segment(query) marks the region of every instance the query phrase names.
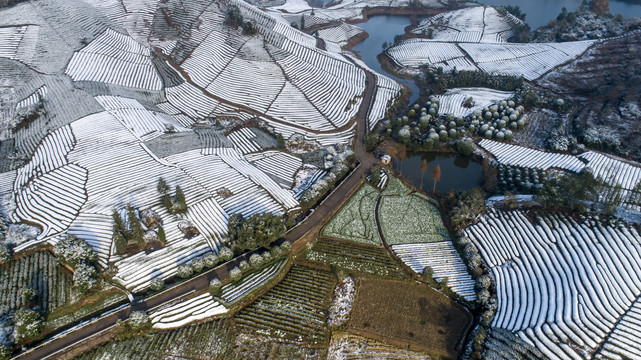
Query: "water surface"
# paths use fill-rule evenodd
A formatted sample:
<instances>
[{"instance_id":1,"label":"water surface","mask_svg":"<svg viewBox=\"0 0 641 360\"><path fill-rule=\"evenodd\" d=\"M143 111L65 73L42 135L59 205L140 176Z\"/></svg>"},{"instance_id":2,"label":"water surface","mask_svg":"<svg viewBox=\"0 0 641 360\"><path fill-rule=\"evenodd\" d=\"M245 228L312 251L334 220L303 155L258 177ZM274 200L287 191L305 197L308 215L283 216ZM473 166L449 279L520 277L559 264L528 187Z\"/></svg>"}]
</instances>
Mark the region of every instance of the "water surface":
<instances>
[{"instance_id":1,"label":"water surface","mask_svg":"<svg viewBox=\"0 0 641 360\"><path fill-rule=\"evenodd\" d=\"M441 170L441 179L436 184L436 191L444 193L454 190L462 190L467 191L480 186L482 178L482 165L468 157L456 154L444 153L427 152L423 153L409 154L405 160L401 161L395 158L393 160L393 167L396 172L400 174L417 188L421 188L428 192L432 190L434 182L432 178L432 173L438 163ZM427 169L424 171L421 170L423 160L427 161Z\"/></svg>"}]
</instances>

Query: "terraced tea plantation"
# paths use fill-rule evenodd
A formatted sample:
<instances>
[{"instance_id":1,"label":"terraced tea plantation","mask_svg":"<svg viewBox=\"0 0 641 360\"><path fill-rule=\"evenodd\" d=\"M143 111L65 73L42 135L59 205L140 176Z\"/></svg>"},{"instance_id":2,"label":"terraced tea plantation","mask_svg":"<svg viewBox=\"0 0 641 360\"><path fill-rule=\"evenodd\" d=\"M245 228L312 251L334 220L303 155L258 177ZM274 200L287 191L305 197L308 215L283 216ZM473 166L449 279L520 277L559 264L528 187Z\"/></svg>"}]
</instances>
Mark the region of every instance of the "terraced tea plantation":
<instances>
[{"instance_id":1,"label":"terraced tea plantation","mask_svg":"<svg viewBox=\"0 0 641 360\"><path fill-rule=\"evenodd\" d=\"M71 302L72 298L72 282L73 274L59 264L57 258L48 251L39 251L31 255L26 256L0 267L0 315L19 308L23 305L22 290L29 288L35 291L35 299L39 308L45 311L50 312Z\"/></svg>"},{"instance_id":2,"label":"terraced tea plantation","mask_svg":"<svg viewBox=\"0 0 641 360\"><path fill-rule=\"evenodd\" d=\"M331 265L350 271L367 275L398 278L407 276L397 263L392 259L384 248L359 244L348 241L342 241L333 239L321 238L316 242L312 248L307 254L307 259L316 262L321 263L328 267Z\"/></svg>"},{"instance_id":3,"label":"terraced tea plantation","mask_svg":"<svg viewBox=\"0 0 641 360\"><path fill-rule=\"evenodd\" d=\"M126 359L131 360L166 359L182 359L189 360L212 359L225 359L230 349L231 341L229 324L227 318L189 326L176 330L155 333L145 336L140 336L125 340L112 342L99 347L74 359L78 360Z\"/></svg>"},{"instance_id":4,"label":"terraced tea plantation","mask_svg":"<svg viewBox=\"0 0 641 360\"><path fill-rule=\"evenodd\" d=\"M309 268L295 264L281 282L248 307L239 312L235 317L236 327L239 332L265 335L276 338L292 340L314 346L326 346L329 341L329 331L326 325L327 317L327 312L336 281L335 275L329 272Z\"/></svg>"}]
</instances>

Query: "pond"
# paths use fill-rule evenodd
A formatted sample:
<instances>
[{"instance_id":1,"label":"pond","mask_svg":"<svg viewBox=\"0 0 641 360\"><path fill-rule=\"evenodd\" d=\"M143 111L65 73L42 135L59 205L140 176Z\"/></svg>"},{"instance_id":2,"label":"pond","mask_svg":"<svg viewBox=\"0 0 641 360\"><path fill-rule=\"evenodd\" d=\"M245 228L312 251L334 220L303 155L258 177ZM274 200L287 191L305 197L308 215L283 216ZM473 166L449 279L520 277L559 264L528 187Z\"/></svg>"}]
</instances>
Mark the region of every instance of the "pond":
<instances>
[{"instance_id":1,"label":"pond","mask_svg":"<svg viewBox=\"0 0 641 360\"><path fill-rule=\"evenodd\" d=\"M551 20L555 19L563 7L572 12L576 10L582 2L582 0L485 0L480 2L491 5L507 6L505 5L519 6L522 12L526 13L526 21L534 31L538 27L548 24ZM620 14L626 17L641 17L641 1L635 0L609 0L610 13L615 14Z\"/></svg>"},{"instance_id":2,"label":"pond","mask_svg":"<svg viewBox=\"0 0 641 360\"><path fill-rule=\"evenodd\" d=\"M436 184L436 191L444 193L454 190L462 190L466 191L480 186L481 181L483 176L482 165L468 157L457 154L445 153L426 152L410 154L403 162L393 157L392 165L395 171L400 174L417 188L430 192L433 187L432 173L438 163L441 170L441 179ZM427 170L421 171L423 160L427 161Z\"/></svg>"},{"instance_id":3,"label":"pond","mask_svg":"<svg viewBox=\"0 0 641 360\"><path fill-rule=\"evenodd\" d=\"M363 61L376 72L383 74L407 86L411 89L412 93L410 100L410 104L417 100L419 95L419 90L413 80L402 79L388 73L382 69L377 57L383 50L383 44L386 43L390 44L394 42L394 37L405 33L405 27L410 25L409 15L377 15L369 18L367 22L357 24L357 26L369 33L369 37L355 46L352 50L360 55Z\"/></svg>"}]
</instances>

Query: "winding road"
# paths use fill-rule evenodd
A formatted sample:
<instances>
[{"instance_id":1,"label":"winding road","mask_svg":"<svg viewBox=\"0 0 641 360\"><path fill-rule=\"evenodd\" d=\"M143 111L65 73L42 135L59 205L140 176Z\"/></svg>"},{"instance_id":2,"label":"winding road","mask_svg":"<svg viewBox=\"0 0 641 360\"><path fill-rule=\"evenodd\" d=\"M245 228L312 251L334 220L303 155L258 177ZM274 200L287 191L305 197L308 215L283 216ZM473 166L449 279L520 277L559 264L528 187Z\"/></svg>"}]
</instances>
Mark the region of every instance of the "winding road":
<instances>
[{"instance_id":1,"label":"winding road","mask_svg":"<svg viewBox=\"0 0 641 360\"><path fill-rule=\"evenodd\" d=\"M248 253L168 289L152 297L136 302L110 314L101 317L79 328L70 330L63 335L52 339L24 352L17 355L14 359L27 360L56 359L63 357L74 347L90 339L95 339L108 330L112 330L118 320L127 319L131 310L149 310L177 299L207 289L210 279L217 277L221 279L227 279L229 270L235 266L241 260L247 257L252 253ZM364 147L364 140L368 127L368 111L373 100L376 88L376 80L375 75L364 69L366 76L366 87L363 94L363 100L356 115L357 127L357 134L353 148L359 164L315 209L310 215L286 233L285 238L297 247L312 239L337 211L342 203L357 190L370 170L378 161L375 157L368 153Z\"/></svg>"}]
</instances>

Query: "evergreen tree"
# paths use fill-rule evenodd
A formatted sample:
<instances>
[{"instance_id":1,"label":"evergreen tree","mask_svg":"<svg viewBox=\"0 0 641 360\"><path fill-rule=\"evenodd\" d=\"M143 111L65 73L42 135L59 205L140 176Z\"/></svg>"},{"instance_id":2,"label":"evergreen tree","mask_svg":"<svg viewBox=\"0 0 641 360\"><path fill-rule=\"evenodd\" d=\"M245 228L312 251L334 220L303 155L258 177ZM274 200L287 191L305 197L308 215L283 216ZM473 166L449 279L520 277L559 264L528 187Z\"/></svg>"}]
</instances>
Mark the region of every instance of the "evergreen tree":
<instances>
[{"instance_id":1,"label":"evergreen tree","mask_svg":"<svg viewBox=\"0 0 641 360\"><path fill-rule=\"evenodd\" d=\"M127 239L123 236L122 232L118 231L114 231L113 239L115 244L117 254L122 254L126 252L128 243Z\"/></svg>"},{"instance_id":2,"label":"evergreen tree","mask_svg":"<svg viewBox=\"0 0 641 360\"><path fill-rule=\"evenodd\" d=\"M169 188L168 186L162 177L160 177L158 181L157 188L157 189L159 193L164 195L165 193L166 195L169 190Z\"/></svg>"},{"instance_id":3,"label":"evergreen tree","mask_svg":"<svg viewBox=\"0 0 641 360\"><path fill-rule=\"evenodd\" d=\"M181 212L185 212L187 208L185 196L181 188L177 184L176 189L176 212L181 213Z\"/></svg>"},{"instance_id":4,"label":"evergreen tree","mask_svg":"<svg viewBox=\"0 0 641 360\"><path fill-rule=\"evenodd\" d=\"M142 228L142 224L136 215L134 209L131 205L127 205L127 213L130 231L131 233L131 238L136 241L137 245L143 245L143 238L144 232Z\"/></svg>"},{"instance_id":5,"label":"evergreen tree","mask_svg":"<svg viewBox=\"0 0 641 360\"><path fill-rule=\"evenodd\" d=\"M283 135L279 133L277 136L277 148L285 148L285 141Z\"/></svg>"},{"instance_id":6,"label":"evergreen tree","mask_svg":"<svg viewBox=\"0 0 641 360\"><path fill-rule=\"evenodd\" d=\"M157 231L158 240L159 240L162 245L166 245L166 235L164 229L162 225L159 225Z\"/></svg>"}]
</instances>

